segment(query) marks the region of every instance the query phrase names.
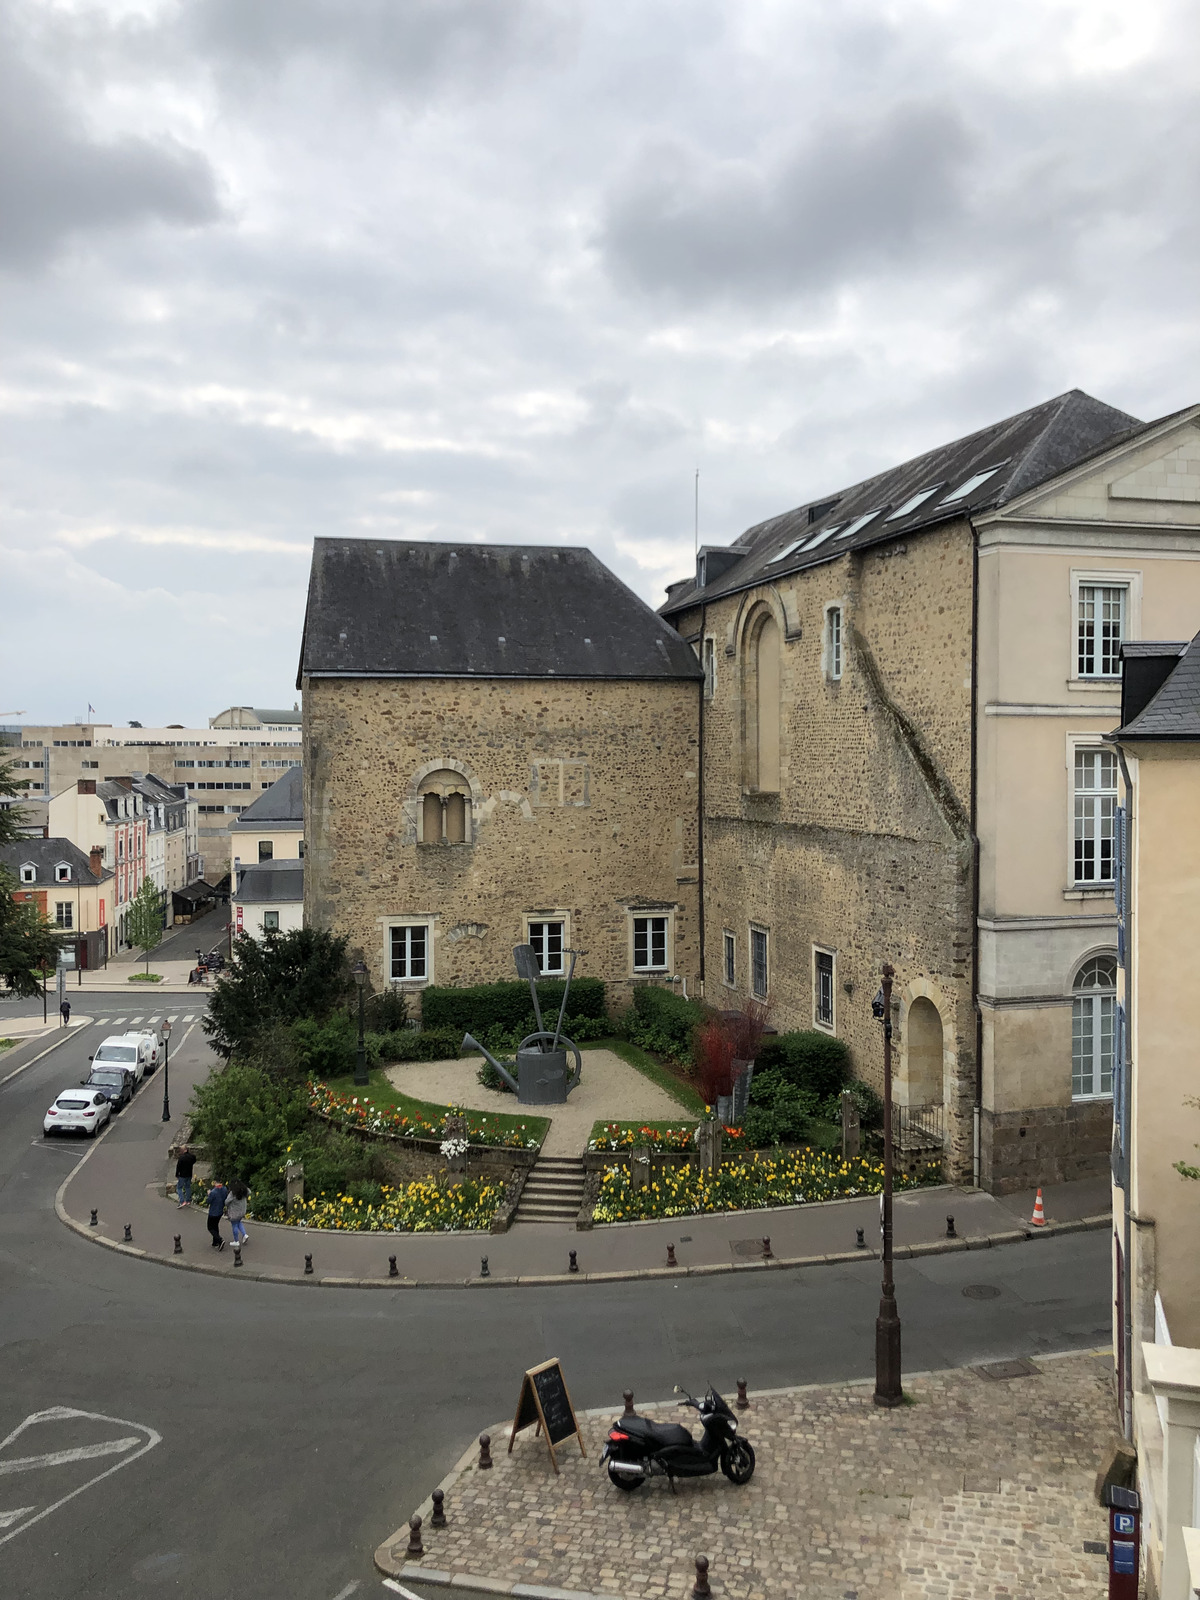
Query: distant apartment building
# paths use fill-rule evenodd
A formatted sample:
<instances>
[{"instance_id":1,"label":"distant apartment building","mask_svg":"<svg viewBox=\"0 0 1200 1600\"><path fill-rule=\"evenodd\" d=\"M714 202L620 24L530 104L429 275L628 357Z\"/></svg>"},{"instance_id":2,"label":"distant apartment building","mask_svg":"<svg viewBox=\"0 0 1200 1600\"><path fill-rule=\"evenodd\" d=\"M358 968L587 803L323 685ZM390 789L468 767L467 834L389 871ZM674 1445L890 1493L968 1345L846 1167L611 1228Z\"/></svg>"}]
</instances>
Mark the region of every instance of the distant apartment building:
<instances>
[{"instance_id":1,"label":"distant apartment building","mask_svg":"<svg viewBox=\"0 0 1200 1600\"><path fill-rule=\"evenodd\" d=\"M67 838L28 837L0 847L0 864L12 877L14 899L19 903L31 903L63 933L63 948L78 969L93 969L103 964L108 951L109 914L113 905L114 874L103 865L101 847L84 852Z\"/></svg>"},{"instance_id":2,"label":"distant apartment building","mask_svg":"<svg viewBox=\"0 0 1200 1600\"><path fill-rule=\"evenodd\" d=\"M236 868L244 869L276 859L300 860L305 856L302 771L298 765L283 774L267 792L261 795L233 821L230 832L232 889L237 889Z\"/></svg>"},{"instance_id":3,"label":"distant apartment building","mask_svg":"<svg viewBox=\"0 0 1200 1600\"><path fill-rule=\"evenodd\" d=\"M12 748L17 783L30 801L49 800L82 777L104 782L138 770L171 785L186 785L188 796L196 801L199 835L197 878L207 869L220 878L229 860L228 832L231 822L284 772L301 764L300 712L233 706L213 717L206 729L179 726L119 728L97 722L21 728L18 748Z\"/></svg>"}]
</instances>

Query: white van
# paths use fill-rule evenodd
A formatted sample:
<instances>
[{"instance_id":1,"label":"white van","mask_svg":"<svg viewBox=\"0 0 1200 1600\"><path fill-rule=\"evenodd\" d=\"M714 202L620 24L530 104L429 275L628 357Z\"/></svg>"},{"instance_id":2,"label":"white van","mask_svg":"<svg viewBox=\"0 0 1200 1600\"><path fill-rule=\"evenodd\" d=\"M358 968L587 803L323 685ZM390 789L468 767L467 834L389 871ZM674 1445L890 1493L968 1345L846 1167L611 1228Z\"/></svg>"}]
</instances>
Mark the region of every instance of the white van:
<instances>
[{"instance_id":1,"label":"white van","mask_svg":"<svg viewBox=\"0 0 1200 1600\"><path fill-rule=\"evenodd\" d=\"M110 1066L123 1068L133 1076L135 1083L142 1078L147 1069L148 1051L143 1040L136 1036L110 1036L104 1040L90 1059L96 1067Z\"/></svg>"},{"instance_id":2,"label":"white van","mask_svg":"<svg viewBox=\"0 0 1200 1600\"><path fill-rule=\"evenodd\" d=\"M162 1048L160 1039L156 1033L142 1030L129 1032L122 1036L123 1040L137 1042L143 1051L143 1067L147 1076L154 1071L161 1060Z\"/></svg>"}]
</instances>

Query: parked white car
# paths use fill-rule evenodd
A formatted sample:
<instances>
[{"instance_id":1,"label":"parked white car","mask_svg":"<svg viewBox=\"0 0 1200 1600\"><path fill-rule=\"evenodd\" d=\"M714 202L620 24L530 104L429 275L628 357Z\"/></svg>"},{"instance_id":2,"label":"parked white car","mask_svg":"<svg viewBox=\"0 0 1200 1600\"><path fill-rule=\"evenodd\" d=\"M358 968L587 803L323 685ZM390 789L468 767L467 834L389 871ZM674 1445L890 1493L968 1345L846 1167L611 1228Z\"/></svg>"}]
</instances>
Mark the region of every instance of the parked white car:
<instances>
[{"instance_id":1,"label":"parked white car","mask_svg":"<svg viewBox=\"0 0 1200 1600\"><path fill-rule=\"evenodd\" d=\"M160 1062L162 1051L161 1041L158 1035L151 1031L140 1030L127 1032L122 1038L126 1041L137 1041L143 1049L143 1061L144 1071L147 1076L154 1071Z\"/></svg>"},{"instance_id":2,"label":"parked white car","mask_svg":"<svg viewBox=\"0 0 1200 1600\"><path fill-rule=\"evenodd\" d=\"M142 1078L148 1067L149 1052L143 1039L139 1036L122 1036L108 1036L89 1059L96 1066L122 1067L131 1074L136 1082Z\"/></svg>"},{"instance_id":3,"label":"parked white car","mask_svg":"<svg viewBox=\"0 0 1200 1600\"><path fill-rule=\"evenodd\" d=\"M45 1136L69 1132L74 1133L81 1132L93 1139L112 1114L108 1097L90 1086L62 1091L45 1115L43 1124Z\"/></svg>"}]
</instances>

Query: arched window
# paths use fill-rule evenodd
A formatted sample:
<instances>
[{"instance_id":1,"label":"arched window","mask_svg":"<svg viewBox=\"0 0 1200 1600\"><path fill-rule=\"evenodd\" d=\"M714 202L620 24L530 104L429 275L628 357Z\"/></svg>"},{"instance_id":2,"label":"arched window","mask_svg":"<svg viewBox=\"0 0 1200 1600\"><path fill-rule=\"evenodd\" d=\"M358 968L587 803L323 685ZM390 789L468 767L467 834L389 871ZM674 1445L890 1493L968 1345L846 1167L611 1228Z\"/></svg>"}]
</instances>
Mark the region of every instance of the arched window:
<instances>
[{"instance_id":1,"label":"arched window","mask_svg":"<svg viewBox=\"0 0 1200 1600\"><path fill-rule=\"evenodd\" d=\"M1075 1100L1111 1096L1115 1040L1116 994L1116 962L1113 956L1097 956L1086 961L1078 971L1073 986L1072 1017L1072 1093Z\"/></svg>"},{"instance_id":2,"label":"arched window","mask_svg":"<svg viewBox=\"0 0 1200 1600\"><path fill-rule=\"evenodd\" d=\"M780 638L778 626L773 616L767 614L753 633L750 652L750 693L749 697L747 785L752 791L777 794L780 785Z\"/></svg>"},{"instance_id":3,"label":"arched window","mask_svg":"<svg viewBox=\"0 0 1200 1600\"><path fill-rule=\"evenodd\" d=\"M460 845L470 843L469 814L469 787L465 778L451 769L440 769L427 775L420 785L420 843Z\"/></svg>"}]
</instances>

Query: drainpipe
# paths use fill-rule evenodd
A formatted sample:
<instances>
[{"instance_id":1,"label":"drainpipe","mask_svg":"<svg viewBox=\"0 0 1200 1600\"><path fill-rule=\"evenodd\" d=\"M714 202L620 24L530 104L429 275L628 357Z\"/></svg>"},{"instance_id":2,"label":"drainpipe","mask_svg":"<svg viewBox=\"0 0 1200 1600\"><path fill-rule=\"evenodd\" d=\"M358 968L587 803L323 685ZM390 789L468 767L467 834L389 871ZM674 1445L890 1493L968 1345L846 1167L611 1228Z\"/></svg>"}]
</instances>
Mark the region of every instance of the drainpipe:
<instances>
[{"instance_id":1,"label":"drainpipe","mask_svg":"<svg viewBox=\"0 0 1200 1600\"><path fill-rule=\"evenodd\" d=\"M1133 945L1132 932L1133 912L1131 900L1125 918L1125 1060L1122 1064L1128 1115L1126 1131L1126 1149L1123 1162L1124 1204L1122 1248L1125 1268L1121 1276L1121 1302L1119 1310L1123 1351L1124 1392L1120 1398L1124 1438L1133 1439L1132 1300L1132 1198L1131 1189L1132 1167L1132 1060L1128 1042L1132 1036L1132 955ZM1125 882L1130 882L1129 843L1132 839L1135 790L1121 745L1114 745L1125 786L1126 803L1125 810L1126 845Z\"/></svg>"},{"instance_id":2,"label":"drainpipe","mask_svg":"<svg viewBox=\"0 0 1200 1600\"><path fill-rule=\"evenodd\" d=\"M705 959L706 937L705 895L704 821L705 791L705 675L699 685L698 745L697 760L697 879L698 901L699 975L699 992L702 997L705 991ZM707 604L701 608L701 664L704 668ZM715 666L715 647L714 643L714 670ZM683 991L686 1000L686 985Z\"/></svg>"},{"instance_id":3,"label":"drainpipe","mask_svg":"<svg viewBox=\"0 0 1200 1600\"><path fill-rule=\"evenodd\" d=\"M978 680L979 556L978 532L972 521L971 677L970 774L970 820L972 855L972 994L975 1030L975 1073L973 1117L973 1186L979 1188L981 1180L981 1136L983 1024L979 990L980 980L980 846L977 816L978 782L978 757L977 753L979 701Z\"/></svg>"}]
</instances>

